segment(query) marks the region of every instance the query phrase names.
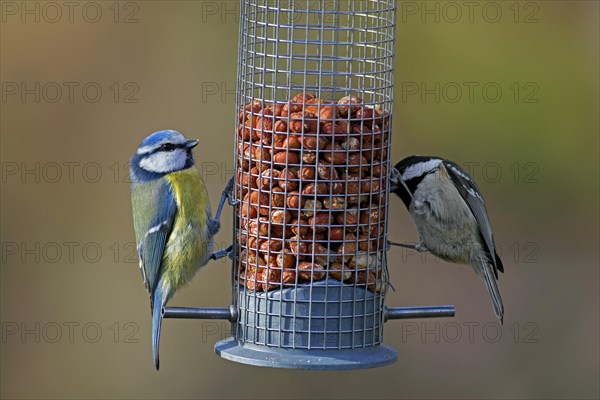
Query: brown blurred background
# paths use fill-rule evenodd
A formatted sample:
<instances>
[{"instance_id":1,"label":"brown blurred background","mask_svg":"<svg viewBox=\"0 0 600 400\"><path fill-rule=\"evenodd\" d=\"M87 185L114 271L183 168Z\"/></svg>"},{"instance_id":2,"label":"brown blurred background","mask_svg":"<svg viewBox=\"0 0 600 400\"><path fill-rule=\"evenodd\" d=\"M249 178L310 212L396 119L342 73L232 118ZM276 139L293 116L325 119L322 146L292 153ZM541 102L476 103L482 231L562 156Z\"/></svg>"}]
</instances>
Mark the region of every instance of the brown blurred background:
<instances>
[{"instance_id":1,"label":"brown blurred background","mask_svg":"<svg viewBox=\"0 0 600 400\"><path fill-rule=\"evenodd\" d=\"M505 327L499 333L485 288L470 269L394 249L390 252L392 280L397 290L388 297L388 305L455 304L457 318L386 323L385 342L398 350L398 363L381 369L349 372L310 372L253 368L223 360L213 354L213 343L228 335L226 323L168 320L163 325L160 374L155 372L151 359L149 306L134 254L129 186L127 182L128 160L144 136L158 129L171 128L202 141L195 154L216 204L223 183L233 170L238 1L159 1L54 3L2 1L0 36L1 127L1 397L10 398L599 398L599 182L599 4L593 1L475 2L398 2L393 160L415 153L445 156L470 169L485 195L506 271L499 283L506 307ZM173 299L170 305L227 306L230 300L228 263L213 263ZM402 204L395 198L390 235L395 240L416 241L416 232ZM227 228L217 238L223 245L231 238ZM222 226L232 226L229 213Z\"/></svg>"}]
</instances>

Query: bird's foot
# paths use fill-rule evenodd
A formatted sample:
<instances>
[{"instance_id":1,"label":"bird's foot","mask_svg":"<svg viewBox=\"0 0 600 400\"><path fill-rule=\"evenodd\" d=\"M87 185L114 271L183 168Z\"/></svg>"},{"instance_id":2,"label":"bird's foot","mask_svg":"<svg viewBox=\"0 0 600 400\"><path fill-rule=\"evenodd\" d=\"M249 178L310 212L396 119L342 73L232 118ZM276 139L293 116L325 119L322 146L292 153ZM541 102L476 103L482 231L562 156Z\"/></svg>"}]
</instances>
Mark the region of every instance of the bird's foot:
<instances>
[{"instance_id":1,"label":"bird's foot","mask_svg":"<svg viewBox=\"0 0 600 400\"><path fill-rule=\"evenodd\" d=\"M224 190L223 191L223 195L224 193L226 197L229 205L233 206L239 203L239 201L235 200L233 196L233 190L235 182L235 180L233 176L228 180L228 181Z\"/></svg>"},{"instance_id":2,"label":"bird's foot","mask_svg":"<svg viewBox=\"0 0 600 400\"><path fill-rule=\"evenodd\" d=\"M230 250L228 254L228 258L232 261L234 261L235 253L234 249L234 245L231 245L229 248Z\"/></svg>"},{"instance_id":3,"label":"bird's foot","mask_svg":"<svg viewBox=\"0 0 600 400\"><path fill-rule=\"evenodd\" d=\"M427 252L429 251L427 247L425 246L423 242L421 242L415 245L415 250L422 253L423 252Z\"/></svg>"},{"instance_id":4,"label":"bird's foot","mask_svg":"<svg viewBox=\"0 0 600 400\"><path fill-rule=\"evenodd\" d=\"M235 199L234 198L232 192L231 192L226 195L227 201L230 206L234 206L240 203L240 201Z\"/></svg>"},{"instance_id":5,"label":"bird's foot","mask_svg":"<svg viewBox=\"0 0 600 400\"><path fill-rule=\"evenodd\" d=\"M217 219L213 218L209 218L207 222L207 226L208 230L211 235L215 235L219 231L220 227L220 221Z\"/></svg>"},{"instance_id":6,"label":"bird's foot","mask_svg":"<svg viewBox=\"0 0 600 400\"><path fill-rule=\"evenodd\" d=\"M228 246L230 247L224 248L223 248L213 253L210 257L211 260L218 260L227 256L232 252L233 246L233 245Z\"/></svg>"},{"instance_id":7,"label":"bird's foot","mask_svg":"<svg viewBox=\"0 0 600 400\"><path fill-rule=\"evenodd\" d=\"M396 168L392 168L390 172L390 175L389 180L391 184L390 187L390 192L392 192L398 188L401 184L402 179L401 174Z\"/></svg>"}]
</instances>

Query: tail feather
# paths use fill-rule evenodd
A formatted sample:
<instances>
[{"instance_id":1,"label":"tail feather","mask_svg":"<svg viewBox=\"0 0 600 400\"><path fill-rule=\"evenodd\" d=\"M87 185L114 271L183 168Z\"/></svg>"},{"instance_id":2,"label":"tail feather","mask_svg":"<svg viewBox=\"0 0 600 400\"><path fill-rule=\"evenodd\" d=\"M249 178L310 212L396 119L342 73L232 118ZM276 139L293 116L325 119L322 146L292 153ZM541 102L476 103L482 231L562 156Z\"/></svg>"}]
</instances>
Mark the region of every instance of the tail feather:
<instances>
[{"instance_id":1,"label":"tail feather","mask_svg":"<svg viewBox=\"0 0 600 400\"><path fill-rule=\"evenodd\" d=\"M495 315L499 319L501 324L503 324L504 308L500 292L498 287L496 281L493 268L488 262L484 262L479 265L481 269L481 276L483 279L490 294Z\"/></svg>"},{"instance_id":2,"label":"tail feather","mask_svg":"<svg viewBox=\"0 0 600 400\"><path fill-rule=\"evenodd\" d=\"M494 255L496 262L496 266L499 272L505 273L504 272L503 264L500 258L496 252Z\"/></svg>"},{"instance_id":3,"label":"tail feather","mask_svg":"<svg viewBox=\"0 0 600 400\"><path fill-rule=\"evenodd\" d=\"M152 329L152 346L153 356L155 367L158 372L159 369L159 349L161 329L162 319L162 314L163 300L162 289L159 284L156 290L154 298L153 306Z\"/></svg>"}]
</instances>

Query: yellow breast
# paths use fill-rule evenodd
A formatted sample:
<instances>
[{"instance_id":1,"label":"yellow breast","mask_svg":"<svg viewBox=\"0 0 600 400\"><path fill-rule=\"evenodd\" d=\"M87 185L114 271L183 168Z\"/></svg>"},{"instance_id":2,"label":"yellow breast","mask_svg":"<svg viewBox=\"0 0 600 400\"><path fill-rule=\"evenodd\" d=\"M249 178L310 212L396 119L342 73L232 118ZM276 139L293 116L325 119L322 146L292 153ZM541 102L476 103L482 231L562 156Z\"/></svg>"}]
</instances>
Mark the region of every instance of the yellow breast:
<instances>
[{"instance_id":1,"label":"yellow breast","mask_svg":"<svg viewBox=\"0 0 600 400\"><path fill-rule=\"evenodd\" d=\"M196 169L192 168L168 174L165 178L169 183L177 205L177 212L172 230L167 243L163 260L165 284L177 288L187 283L198 269L207 262L213 250L213 240L207 229L207 220L212 215L207 191L204 182Z\"/></svg>"}]
</instances>

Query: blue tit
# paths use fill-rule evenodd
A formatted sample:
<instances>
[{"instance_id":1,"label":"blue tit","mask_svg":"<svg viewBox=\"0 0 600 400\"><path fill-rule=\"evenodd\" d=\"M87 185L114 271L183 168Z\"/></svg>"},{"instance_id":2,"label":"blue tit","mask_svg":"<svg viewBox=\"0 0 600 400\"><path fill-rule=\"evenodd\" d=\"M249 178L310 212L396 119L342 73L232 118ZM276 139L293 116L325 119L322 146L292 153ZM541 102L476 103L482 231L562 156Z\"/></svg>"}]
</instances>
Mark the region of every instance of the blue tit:
<instances>
[{"instance_id":1,"label":"blue tit","mask_svg":"<svg viewBox=\"0 0 600 400\"><path fill-rule=\"evenodd\" d=\"M223 202L222 198L216 218L212 217L210 203L206 187L194 164L192 149L198 144L198 140L188 140L179 132L172 130L163 130L154 133L144 139L131 160L130 166L133 218L140 267L145 286L150 295L152 318L152 345L155 368L159 370L159 346L163 308L176 291L190 281L194 274L211 259L220 258L228 253L213 254L214 238L220 227L219 218Z\"/></svg>"},{"instance_id":2,"label":"blue tit","mask_svg":"<svg viewBox=\"0 0 600 400\"><path fill-rule=\"evenodd\" d=\"M415 249L419 251L429 251L436 256L446 261L471 265L478 276L483 280L490 294L495 314L502 324L504 313L503 302L497 285L498 271L504 272L503 264L497 253L487 212L480 189L471 177L454 162L437 157L423 156L411 156L400 161L392 172L390 191L398 195L406 206L419 232L421 240L417 245L388 242L391 244Z\"/></svg>"}]
</instances>

